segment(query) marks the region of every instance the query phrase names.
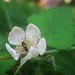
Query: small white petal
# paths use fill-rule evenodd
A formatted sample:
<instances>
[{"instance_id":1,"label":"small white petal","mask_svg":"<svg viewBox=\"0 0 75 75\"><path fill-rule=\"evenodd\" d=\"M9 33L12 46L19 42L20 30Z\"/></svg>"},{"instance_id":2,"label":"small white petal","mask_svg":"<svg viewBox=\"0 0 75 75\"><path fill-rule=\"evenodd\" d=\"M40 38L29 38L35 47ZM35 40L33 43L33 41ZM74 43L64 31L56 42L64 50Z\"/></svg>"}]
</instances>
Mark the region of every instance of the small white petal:
<instances>
[{"instance_id":1,"label":"small white petal","mask_svg":"<svg viewBox=\"0 0 75 75\"><path fill-rule=\"evenodd\" d=\"M15 26L9 34L9 35L8 39L10 44L17 45L18 45L19 42L24 39L25 35L25 33L23 29L19 27Z\"/></svg>"},{"instance_id":2,"label":"small white petal","mask_svg":"<svg viewBox=\"0 0 75 75\"><path fill-rule=\"evenodd\" d=\"M34 49L36 48L32 47L31 47L29 52L21 61L21 66L28 61L28 60L32 58L34 54Z\"/></svg>"},{"instance_id":3,"label":"small white petal","mask_svg":"<svg viewBox=\"0 0 75 75\"><path fill-rule=\"evenodd\" d=\"M36 57L39 55L39 51L35 50L37 49L33 47L31 47L28 54L23 58L21 62L21 66L26 63L29 59Z\"/></svg>"},{"instance_id":4,"label":"small white petal","mask_svg":"<svg viewBox=\"0 0 75 75\"><path fill-rule=\"evenodd\" d=\"M26 40L30 42L30 44L36 44L38 41L40 37L40 31L38 27L33 24L30 23L27 27L26 30Z\"/></svg>"},{"instance_id":5,"label":"small white petal","mask_svg":"<svg viewBox=\"0 0 75 75\"><path fill-rule=\"evenodd\" d=\"M5 45L6 45L7 50L15 60L18 60L20 55L21 55L21 52L17 52L17 51L10 47L10 45L6 43Z\"/></svg>"},{"instance_id":6,"label":"small white petal","mask_svg":"<svg viewBox=\"0 0 75 75\"><path fill-rule=\"evenodd\" d=\"M40 53L40 55L43 55L46 50L46 42L45 38L41 38L38 43L37 45L37 49Z\"/></svg>"}]
</instances>

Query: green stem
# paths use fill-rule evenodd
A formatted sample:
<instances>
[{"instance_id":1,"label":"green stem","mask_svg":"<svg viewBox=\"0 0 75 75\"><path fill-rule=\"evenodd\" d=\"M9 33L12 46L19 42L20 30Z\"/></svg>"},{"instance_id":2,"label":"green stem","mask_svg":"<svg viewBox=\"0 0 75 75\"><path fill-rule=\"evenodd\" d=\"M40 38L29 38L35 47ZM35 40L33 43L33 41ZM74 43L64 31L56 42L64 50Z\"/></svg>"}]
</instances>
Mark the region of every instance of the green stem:
<instances>
[{"instance_id":1,"label":"green stem","mask_svg":"<svg viewBox=\"0 0 75 75\"><path fill-rule=\"evenodd\" d=\"M19 71L21 67L20 65L14 74L14 75L18 75L17 74Z\"/></svg>"},{"instance_id":2,"label":"green stem","mask_svg":"<svg viewBox=\"0 0 75 75\"><path fill-rule=\"evenodd\" d=\"M12 24L10 16L6 5L4 1L5 0L1 0L3 9L6 16L6 17L8 24L10 31L12 27Z\"/></svg>"},{"instance_id":3,"label":"green stem","mask_svg":"<svg viewBox=\"0 0 75 75\"><path fill-rule=\"evenodd\" d=\"M14 74L14 75L18 75L17 74L22 66L21 64L20 64L18 68ZM20 58L20 63L21 63L22 57L21 55Z\"/></svg>"},{"instance_id":4,"label":"green stem","mask_svg":"<svg viewBox=\"0 0 75 75\"><path fill-rule=\"evenodd\" d=\"M55 50L48 50L44 53L46 54L51 53L55 53L60 51L53 49Z\"/></svg>"}]
</instances>

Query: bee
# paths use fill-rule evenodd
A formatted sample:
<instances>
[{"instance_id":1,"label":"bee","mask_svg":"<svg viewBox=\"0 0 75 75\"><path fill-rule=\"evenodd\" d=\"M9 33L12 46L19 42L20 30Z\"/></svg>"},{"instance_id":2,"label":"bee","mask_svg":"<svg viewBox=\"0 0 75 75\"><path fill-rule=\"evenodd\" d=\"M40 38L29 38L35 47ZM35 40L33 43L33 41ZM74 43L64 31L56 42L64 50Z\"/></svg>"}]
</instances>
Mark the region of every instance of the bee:
<instances>
[{"instance_id":1,"label":"bee","mask_svg":"<svg viewBox=\"0 0 75 75\"><path fill-rule=\"evenodd\" d=\"M22 42L22 45L25 51L28 51L28 47L27 49L25 42Z\"/></svg>"}]
</instances>

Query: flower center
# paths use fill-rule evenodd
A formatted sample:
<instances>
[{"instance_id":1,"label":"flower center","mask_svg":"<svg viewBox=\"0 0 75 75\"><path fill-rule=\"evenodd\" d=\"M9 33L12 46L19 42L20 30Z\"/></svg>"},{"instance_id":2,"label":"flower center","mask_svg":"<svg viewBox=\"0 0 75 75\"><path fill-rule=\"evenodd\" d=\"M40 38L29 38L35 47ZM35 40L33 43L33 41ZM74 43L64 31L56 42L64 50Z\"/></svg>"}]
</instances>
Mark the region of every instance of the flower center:
<instances>
[{"instance_id":1,"label":"flower center","mask_svg":"<svg viewBox=\"0 0 75 75\"><path fill-rule=\"evenodd\" d=\"M31 43L31 41L29 40L24 40L20 41L16 48L17 51L19 51L24 55L28 54L29 50L30 50L31 46L36 47L37 47L35 43Z\"/></svg>"},{"instance_id":2,"label":"flower center","mask_svg":"<svg viewBox=\"0 0 75 75\"><path fill-rule=\"evenodd\" d=\"M28 52L28 48L25 42L21 42L17 45L16 50L19 51L24 55L26 55Z\"/></svg>"}]
</instances>

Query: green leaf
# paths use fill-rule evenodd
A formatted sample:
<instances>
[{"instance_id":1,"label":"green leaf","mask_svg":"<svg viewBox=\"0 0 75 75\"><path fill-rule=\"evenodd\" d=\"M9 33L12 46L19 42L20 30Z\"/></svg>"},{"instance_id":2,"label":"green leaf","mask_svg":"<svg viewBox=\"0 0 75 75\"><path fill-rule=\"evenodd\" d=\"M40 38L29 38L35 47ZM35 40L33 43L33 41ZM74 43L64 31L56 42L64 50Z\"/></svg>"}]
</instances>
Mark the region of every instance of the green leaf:
<instances>
[{"instance_id":1,"label":"green leaf","mask_svg":"<svg viewBox=\"0 0 75 75\"><path fill-rule=\"evenodd\" d=\"M35 14L29 17L28 19L28 23L32 23L39 27L41 31L43 37L45 37L47 41L47 44L51 47L53 47L59 49L66 49L71 47L75 42L74 33L75 35L75 29L74 31L75 27L72 21L73 15L72 8L68 7L61 7L63 8L60 7L58 8L52 8L47 10L41 11L39 14Z\"/></svg>"}]
</instances>

